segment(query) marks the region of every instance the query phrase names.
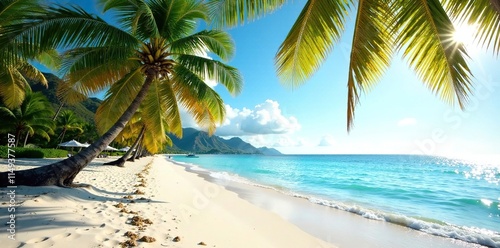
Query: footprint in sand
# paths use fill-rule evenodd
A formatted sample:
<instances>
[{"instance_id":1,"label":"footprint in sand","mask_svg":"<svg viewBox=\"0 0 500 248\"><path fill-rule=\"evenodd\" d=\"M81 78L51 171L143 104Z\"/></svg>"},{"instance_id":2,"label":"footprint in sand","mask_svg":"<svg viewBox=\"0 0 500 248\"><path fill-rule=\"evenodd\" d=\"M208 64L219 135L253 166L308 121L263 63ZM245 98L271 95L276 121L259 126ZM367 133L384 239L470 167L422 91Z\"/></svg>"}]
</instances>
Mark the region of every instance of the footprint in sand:
<instances>
[{"instance_id":1,"label":"footprint in sand","mask_svg":"<svg viewBox=\"0 0 500 248\"><path fill-rule=\"evenodd\" d=\"M35 243L37 248L40 247L40 248L47 247L51 247L55 245L55 241L50 239L49 237L41 237L39 238L34 238L26 241L26 242L19 246L20 247L33 247L33 246Z\"/></svg>"},{"instance_id":2,"label":"footprint in sand","mask_svg":"<svg viewBox=\"0 0 500 248\"><path fill-rule=\"evenodd\" d=\"M74 240L81 236L80 234L68 233L62 233L57 235L56 235L50 238L51 240L56 241L63 239L68 240Z\"/></svg>"}]
</instances>

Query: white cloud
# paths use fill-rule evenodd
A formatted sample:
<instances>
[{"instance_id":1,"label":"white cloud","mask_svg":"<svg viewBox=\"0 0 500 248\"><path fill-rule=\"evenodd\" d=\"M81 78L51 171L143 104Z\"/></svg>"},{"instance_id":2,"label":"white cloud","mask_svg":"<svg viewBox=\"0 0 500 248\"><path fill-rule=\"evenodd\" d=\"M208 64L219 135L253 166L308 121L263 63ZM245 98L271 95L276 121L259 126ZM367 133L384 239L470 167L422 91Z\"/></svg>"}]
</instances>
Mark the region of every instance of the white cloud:
<instances>
[{"instance_id":1,"label":"white cloud","mask_svg":"<svg viewBox=\"0 0 500 248\"><path fill-rule=\"evenodd\" d=\"M332 135L324 135L321 139L318 145L319 146L331 146L335 145L335 141Z\"/></svg>"},{"instance_id":2,"label":"white cloud","mask_svg":"<svg viewBox=\"0 0 500 248\"><path fill-rule=\"evenodd\" d=\"M224 136L236 136L255 135L278 134L282 134L291 133L300 129L300 125L295 117L291 116L287 117L283 115L278 102L271 100L266 100L265 102L257 105L252 109L243 108L242 110L236 109L226 104L226 120L221 126L217 128L217 135Z\"/></svg>"},{"instance_id":3,"label":"white cloud","mask_svg":"<svg viewBox=\"0 0 500 248\"><path fill-rule=\"evenodd\" d=\"M414 118L405 118L400 120L399 120L397 124L397 126L403 127L404 126L412 126L416 124L417 122L418 121Z\"/></svg>"}]
</instances>

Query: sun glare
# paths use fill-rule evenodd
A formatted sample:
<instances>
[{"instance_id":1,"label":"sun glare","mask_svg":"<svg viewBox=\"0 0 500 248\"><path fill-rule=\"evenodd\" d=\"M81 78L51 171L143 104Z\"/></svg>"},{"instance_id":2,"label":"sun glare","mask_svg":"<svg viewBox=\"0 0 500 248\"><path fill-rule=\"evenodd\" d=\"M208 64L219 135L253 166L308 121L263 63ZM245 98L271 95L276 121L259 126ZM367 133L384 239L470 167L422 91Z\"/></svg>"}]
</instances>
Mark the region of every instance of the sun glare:
<instances>
[{"instance_id":1,"label":"sun glare","mask_svg":"<svg viewBox=\"0 0 500 248\"><path fill-rule=\"evenodd\" d=\"M462 24L454 26L456 27L455 31L453 35L453 39L458 43L461 43L466 47L468 51L475 50L476 50L476 47L474 39L475 34L477 30L477 25Z\"/></svg>"}]
</instances>

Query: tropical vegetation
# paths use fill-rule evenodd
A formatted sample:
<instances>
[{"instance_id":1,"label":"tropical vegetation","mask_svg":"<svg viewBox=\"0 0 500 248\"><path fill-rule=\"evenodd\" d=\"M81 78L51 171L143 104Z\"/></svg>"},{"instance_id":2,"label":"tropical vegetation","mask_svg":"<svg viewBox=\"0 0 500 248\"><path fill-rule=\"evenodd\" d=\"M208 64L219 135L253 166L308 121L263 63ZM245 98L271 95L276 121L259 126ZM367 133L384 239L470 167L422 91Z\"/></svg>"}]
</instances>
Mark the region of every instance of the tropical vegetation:
<instances>
[{"instance_id":1,"label":"tropical vegetation","mask_svg":"<svg viewBox=\"0 0 500 248\"><path fill-rule=\"evenodd\" d=\"M10 109L5 106L0 106L0 118L2 121L2 125L0 125L0 133L5 133L10 132L17 137L16 142L16 146L19 146L19 142L24 136L24 142L23 146L25 146L29 137L36 135L39 135L48 141L50 140L50 136L54 131L54 123L51 118L53 111L48 101L42 93L38 92L32 92L29 90L25 93L25 97L20 106Z\"/></svg>"},{"instance_id":2,"label":"tropical vegetation","mask_svg":"<svg viewBox=\"0 0 500 248\"><path fill-rule=\"evenodd\" d=\"M62 161L36 169L20 171L16 172L16 184L29 185L48 185L71 186L75 177L85 166L111 143L124 128L137 110L141 107L141 117L147 131L145 136L160 143L165 142L167 132L181 136L182 132L179 110L180 105L186 109L200 125L213 132L217 123L222 123L225 112L223 102L219 95L204 82L214 80L225 86L233 94L239 93L242 87L242 80L237 70L219 61L206 56L209 54L223 60L229 59L234 52L232 41L227 33L219 30L196 31L198 21L208 20L207 7L203 2L193 0L181 1L166 0L136 1L116 0L114 1L99 1L103 11L113 11L121 27L116 27L78 7L48 6L45 10L43 18L36 16L29 22L9 26L5 35L12 38L7 43L12 49L8 51L15 55L52 48L72 46L63 55L62 72L66 75L65 79L68 91L62 93L66 101L74 96L73 92L85 95L110 87L106 98L97 111L96 119L103 120L98 123L101 130L107 130L99 139L76 155ZM7 179L7 174L3 173L0 177ZM32 41L25 45L24 40Z\"/></svg>"}]
</instances>

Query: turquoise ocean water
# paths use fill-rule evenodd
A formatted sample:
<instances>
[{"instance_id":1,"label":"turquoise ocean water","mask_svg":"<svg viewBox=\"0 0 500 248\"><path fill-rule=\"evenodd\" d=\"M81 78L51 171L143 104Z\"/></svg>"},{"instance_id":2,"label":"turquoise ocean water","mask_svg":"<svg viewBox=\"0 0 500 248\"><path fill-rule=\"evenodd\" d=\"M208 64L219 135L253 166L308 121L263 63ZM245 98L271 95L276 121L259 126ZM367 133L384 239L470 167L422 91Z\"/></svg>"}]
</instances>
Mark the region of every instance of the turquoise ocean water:
<instances>
[{"instance_id":1,"label":"turquoise ocean water","mask_svg":"<svg viewBox=\"0 0 500 248\"><path fill-rule=\"evenodd\" d=\"M190 165L199 170L207 170L211 177L220 179L229 180L270 188L295 197L305 198L311 202L354 213L370 219L388 222L409 227L430 234L458 239L491 247L500 247L500 164L474 163L439 157L408 155L295 155L273 156L243 155L199 155L198 159L175 155L172 160Z\"/></svg>"}]
</instances>

